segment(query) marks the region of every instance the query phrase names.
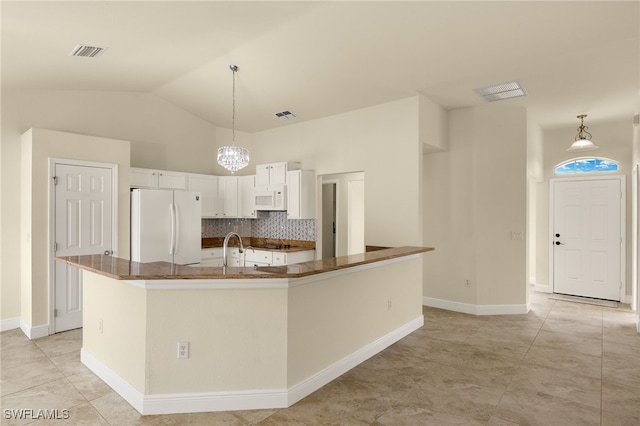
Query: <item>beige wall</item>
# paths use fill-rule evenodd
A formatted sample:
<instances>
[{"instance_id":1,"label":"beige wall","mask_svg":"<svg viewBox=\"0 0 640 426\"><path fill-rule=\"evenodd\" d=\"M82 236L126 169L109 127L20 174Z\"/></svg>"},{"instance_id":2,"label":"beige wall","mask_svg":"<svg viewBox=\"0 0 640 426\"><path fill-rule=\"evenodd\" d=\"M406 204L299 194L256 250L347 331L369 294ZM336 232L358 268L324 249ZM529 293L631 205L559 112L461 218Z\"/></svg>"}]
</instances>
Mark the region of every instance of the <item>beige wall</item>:
<instances>
[{"instance_id":1,"label":"beige wall","mask_svg":"<svg viewBox=\"0 0 640 426\"><path fill-rule=\"evenodd\" d=\"M256 164L277 161L300 161L303 169L315 170L317 175L351 172L365 172L365 244L389 246L422 245L422 202L421 182L422 159L418 133L419 97L413 97L398 101L254 134L255 139L252 154Z\"/></svg>"},{"instance_id":2,"label":"beige wall","mask_svg":"<svg viewBox=\"0 0 640 426\"><path fill-rule=\"evenodd\" d=\"M544 180L537 184L537 209L536 213L537 229L537 250L536 283L538 290L551 291L549 284L549 257L551 245L549 225L549 179L556 177L553 170L559 164L572 158L587 156L595 156L613 159L620 163L620 174L626 175L627 185L627 219L626 223L627 235L626 246L628 250L625 254L627 269L625 274L626 290L627 295L631 295L631 277L630 273L631 251L631 184L633 128L629 118L608 122L586 122L593 137L594 143L599 146L598 150L581 153L572 153L566 151L575 138L578 120L576 126L549 130L544 131Z\"/></svg>"},{"instance_id":3,"label":"beige wall","mask_svg":"<svg viewBox=\"0 0 640 426\"><path fill-rule=\"evenodd\" d=\"M0 255L0 321L19 317L32 318L32 313L25 309L32 304L31 300L20 300L20 280L32 281L30 276L21 277L22 262L32 262L20 256L23 240L18 224L28 212L28 207L16 208L21 202L21 188L30 186L29 182L21 182L24 174L21 170L21 135L32 127L130 141L131 151L127 158L131 166L156 168L201 173L226 174L224 170L216 164L216 151L218 146L230 141L230 130L216 127L152 95L139 93L117 92L70 91L2 90L1 128L0 185L1 200L0 227L2 233ZM99 152L98 158L90 152L71 149L69 155L73 158L106 162L104 152ZM251 148L252 136L238 131L236 135L237 142ZM64 157L66 149L62 141L60 152L49 152L50 155ZM44 320L39 312L38 321Z\"/></svg>"},{"instance_id":4,"label":"beige wall","mask_svg":"<svg viewBox=\"0 0 640 426\"><path fill-rule=\"evenodd\" d=\"M129 185L128 181L130 142L41 129L32 129L23 134L21 206L23 212L20 223L21 259L21 316L27 325L38 326L49 323L49 302L50 250L53 244L49 237L50 229L49 225L50 215L49 193L51 177L49 171L49 159L54 158L91 161L118 165L118 252L121 257L129 257Z\"/></svg>"},{"instance_id":5,"label":"beige wall","mask_svg":"<svg viewBox=\"0 0 640 426\"><path fill-rule=\"evenodd\" d=\"M525 109L490 105L449 111L449 150L445 152L428 153L424 156L425 230L425 245L437 248L424 259L424 297L473 305L524 305L526 301L526 240L511 240L511 232L526 233L526 190L527 118ZM470 281L470 287L465 287L466 279Z\"/></svg>"}]
</instances>

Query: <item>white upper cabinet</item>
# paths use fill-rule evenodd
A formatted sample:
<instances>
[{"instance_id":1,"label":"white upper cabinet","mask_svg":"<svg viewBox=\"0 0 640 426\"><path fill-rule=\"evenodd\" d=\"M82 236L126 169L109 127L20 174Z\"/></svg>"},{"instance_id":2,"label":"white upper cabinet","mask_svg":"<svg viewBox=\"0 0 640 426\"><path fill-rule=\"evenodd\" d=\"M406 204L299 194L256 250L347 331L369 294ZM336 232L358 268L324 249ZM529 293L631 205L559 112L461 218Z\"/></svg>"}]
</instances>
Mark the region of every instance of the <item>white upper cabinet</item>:
<instances>
[{"instance_id":1,"label":"white upper cabinet","mask_svg":"<svg viewBox=\"0 0 640 426\"><path fill-rule=\"evenodd\" d=\"M139 168L130 168L130 187L135 188L165 189L180 190L187 190L187 181L188 173Z\"/></svg>"},{"instance_id":2,"label":"white upper cabinet","mask_svg":"<svg viewBox=\"0 0 640 426\"><path fill-rule=\"evenodd\" d=\"M278 185L286 185L287 172L291 170L299 170L301 167L300 163L290 162L280 162L276 163L272 163L268 164L256 165L256 173L255 186Z\"/></svg>"},{"instance_id":3,"label":"white upper cabinet","mask_svg":"<svg viewBox=\"0 0 640 426\"><path fill-rule=\"evenodd\" d=\"M255 175L250 175L248 176L238 176L238 213L239 217L248 218L256 218L254 191L255 181Z\"/></svg>"},{"instance_id":4,"label":"white upper cabinet","mask_svg":"<svg viewBox=\"0 0 640 426\"><path fill-rule=\"evenodd\" d=\"M233 218L238 216L238 176L219 176L219 198L222 203L222 217L227 218Z\"/></svg>"},{"instance_id":5,"label":"white upper cabinet","mask_svg":"<svg viewBox=\"0 0 640 426\"><path fill-rule=\"evenodd\" d=\"M287 219L315 219L316 180L314 171L301 170L287 171Z\"/></svg>"},{"instance_id":6,"label":"white upper cabinet","mask_svg":"<svg viewBox=\"0 0 640 426\"><path fill-rule=\"evenodd\" d=\"M201 196L202 216L204 218L217 218L221 217L221 204L218 195L218 176L195 174L190 174L188 177L189 187L188 185L189 191L193 191L200 192Z\"/></svg>"}]
</instances>

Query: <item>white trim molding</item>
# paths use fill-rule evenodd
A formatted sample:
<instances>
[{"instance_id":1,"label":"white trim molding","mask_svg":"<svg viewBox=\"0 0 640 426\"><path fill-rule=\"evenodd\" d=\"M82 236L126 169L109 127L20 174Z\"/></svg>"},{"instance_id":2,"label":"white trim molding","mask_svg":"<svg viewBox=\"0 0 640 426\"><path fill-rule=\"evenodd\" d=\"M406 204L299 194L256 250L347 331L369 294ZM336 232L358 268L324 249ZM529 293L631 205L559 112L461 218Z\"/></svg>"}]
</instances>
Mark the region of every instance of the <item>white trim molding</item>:
<instances>
[{"instance_id":1,"label":"white trim molding","mask_svg":"<svg viewBox=\"0 0 640 426\"><path fill-rule=\"evenodd\" d=\"M20 328L21 324L21 318L19 317L16 317L12 318L8 318L0 320L0 332L6 331L14 329Z\"/></svg>"},{"instance_id":2,"label":"white trim molding","mask_svg":"<svg viewBox=\"0 0 640 426\"><path fill-rule=\"evenodd\" d=\"M81 352L81 362L91 370L139 412L144 415L218 411L225 411L274 408L287 408L366 360L380 352L424 325L424 316L420 316L302 381L287 389L264 389L240 391L167 394L145 395L83 348Z\"/></svg>"},{"instance_id":3,"label":"white trim molding","mask_svg":"<svg viewBox=\"0 0 640 426\"><path fill-rule=\"evenodd\" d=\"M49 325L45 324L37 326L31 326L26 323L23 319L20 319L20 328L28 338L32 340L35 339L48 336L49 334Z\"/></svg>"},{"instance_id":4,"label":"white trim molding","mask_svg":"<svg viewBox=\"0 0 640 426\"><path fill-rule=\"evenodd\" d=\"M486 315L502 315L525 314L529 313L529 308L527 304L505 305L476 305L453 301L427 297L423 297L423 306L431 307L453 311L468 314L481 316Z\"/></svg>"}]
</instances>

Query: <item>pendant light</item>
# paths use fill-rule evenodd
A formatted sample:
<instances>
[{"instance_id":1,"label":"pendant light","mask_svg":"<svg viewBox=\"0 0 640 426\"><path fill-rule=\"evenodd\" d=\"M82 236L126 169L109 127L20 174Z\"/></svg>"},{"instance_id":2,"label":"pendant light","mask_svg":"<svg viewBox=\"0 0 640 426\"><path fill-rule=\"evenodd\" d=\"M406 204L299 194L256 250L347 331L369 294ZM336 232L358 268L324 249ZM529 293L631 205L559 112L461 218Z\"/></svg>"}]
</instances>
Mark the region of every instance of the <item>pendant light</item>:
<instances>
[{"instance_id":1,"label":"pendant light","mask_svg":"<svg viewBox=\"0 0 640 426\"><path fill-rule=\"evenodd\" d=\"M218 149L217 162L232 173L233 173L245 167L249 164L249 153L248 149L236 146L235 143L235 75L238 70L237 66L232 63L229 67L233 74L232 108L232 145L223 146Z\"/></svg>"},{"instance_id":2,"label":"pendant light","mask_svg":"<svg viewBox=\"0 0 640 426\"><path fill-rule=\"evenodd\" d=\"M576 116L581 120L581 125L577 128L578 132L575 138L574 143L565 150L571 152L580 151L588 151L597 149L598 147L591 142L592 135L587 131L588 127L584 125L584 119L588 115L580 115Z\"/></svg>"}]
</instances>

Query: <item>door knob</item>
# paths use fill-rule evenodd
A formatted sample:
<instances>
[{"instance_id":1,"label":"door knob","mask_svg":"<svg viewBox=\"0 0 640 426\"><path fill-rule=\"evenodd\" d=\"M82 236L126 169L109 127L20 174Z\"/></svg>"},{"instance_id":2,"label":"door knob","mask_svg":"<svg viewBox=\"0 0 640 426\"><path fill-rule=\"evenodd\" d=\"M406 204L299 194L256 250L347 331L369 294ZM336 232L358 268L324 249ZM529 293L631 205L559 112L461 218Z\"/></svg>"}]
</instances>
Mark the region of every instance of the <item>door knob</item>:
<instances>
[{"instance_id":1,"label":"door knob","mask_svg":"<svg viewBox=\"0 0 640 426\"><path fill-rule=\"evenodd\" d=\"M104 255L107 255L108 256L112 254L112 252L108 250L107 249L104 253Z\"/></svg>"},{"instance_id":2,"label":"door knob","mask_svg":"<svg viewBox=\"0 0 640 426\"><path fill-rule=\"evenodd\" d=\"M555 245L564 245L564 244L558 241L557 242L556 240Z\"/></svg>"},{"instance_id":3,"label":"door knob","mask_svg":"<svg viewBox=\"0 0 640 426\"><path fill-rule=\"evenodd\" d=\"M561 234L557 233L556 232L555 237L560 237L560 235Z\"/></svg>"}]
</instances>

